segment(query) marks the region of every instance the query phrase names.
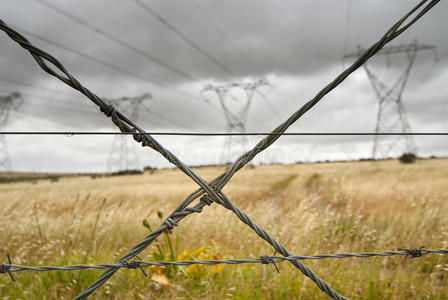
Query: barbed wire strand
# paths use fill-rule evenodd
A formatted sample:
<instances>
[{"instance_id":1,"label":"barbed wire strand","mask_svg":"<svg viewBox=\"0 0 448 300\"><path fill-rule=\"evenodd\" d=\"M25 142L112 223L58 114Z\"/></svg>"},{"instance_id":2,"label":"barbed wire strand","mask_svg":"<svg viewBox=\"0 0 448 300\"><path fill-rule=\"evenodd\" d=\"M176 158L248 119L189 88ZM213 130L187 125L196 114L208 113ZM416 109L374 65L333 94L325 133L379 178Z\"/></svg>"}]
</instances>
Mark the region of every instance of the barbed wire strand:
<instances>
[{"instance_id":1,"label":"barbed wire strand","mask_svg":"<svg viewBox=\"0 0 448 300\"><path fill-rule=\"evenodd\" d=\"M24 37L9 27L0 19L0 28L24 48L28 50L42 69L82 93L95 103L106 116L111 117L114 124L124 132L135 131L134 139L144 146L148 146L159 152L169 161L175 165L201 187L185 199L176 209L156 230L151 233L118 260L120 262L134 257L143 250L159 235L166 230L177 226L178 222L186 216L194 212L201 212L204 206L216 202L233 211L239 218L276 249L280 253L285 256L291 256L290 252L263 229L252 221L247 215L238 208L220 191L233 175L237 171L247 164L250 160L277 140L280 136L268 136L261 141L250 151L243 155L225 172L209 184L191 170L169 151L164 148L146 132L133 123L111 105L107 105L104 101L82 85L73 77L57 59L44 51L34 46ZM375 44L356 60L353 64L300 109L288 118L286 122L277 127L273 132L283 132L293 123L322 99L328 93L338 85L355 70L382 48L386 44L402 33L437 4L441 0L431 0L420 12L404 25L405 21L425 4L429 0L423 0L407 14L402 18ZM346 299L331 288L326 282L321 279L299 260L295 260L291 262L317 284L320 289L335 299ZM106 270L92 285L74 299L82 299L89 295L110 278L118 268ZM198 204L190 208L186 208L192 201L205 193L207 193ZM59 71L55 71L45 63L52 63Z\"/></svg>"},{"instance_id":2,"label":"barbed wire strand","mask_svg":"<svg viewBox=\"0 0 448 300\"><path fill-rule=\"evenodd\" d=\"M169 261L147 261L139 260L123 261L122 263L108 264L98 264L92 265L86 264L82 264L62 266L29 266L12 264L8 255L9 264L0 264L0 273L12 273L26 271L66 271L88 269L132 268L143 268L153 266L166 266L175 265L179 266L200 265L208 265L225 264L234 265L248 263L274 264L286 261L303 260L316 260L332 258L362 258L377 257L394 256L399 255L414 258L421 257L427 254L448 254L448 249L425 249L421 248L403 249L398 249L402 251L369 252L355 253L320 254L309 256L300 256L296 255L287 257L281 256L260 256L259 258L245 259L206 260L191 260Z\"/></svg>"},{"instance_id":3,"label":"barbed wire strand","mask_svg":"<svg viewBox=\"0 0 448 300\"><path fill-rule=\"evenodd\" d=\"M387 43L399 35L440 1L432 1L412 20L404 26L400 28L407 18L420 8L427 1L423 1L401 19L384 35L382 39L373 46L350 67L340 75L309 102L293 115L284 123L275 129L273 132L283 132L302 115L318 102L323 96L334 88L347 77L352 72L358 68L366 61L378 51ZM244 166L257 154L262 151L275 141L279 137L271 136L261 141L255 148L239 158L228 170L210 183L215 190L221 190L234 173ZM215 195L207 194L215 201L236 213L240 220L247 224L261 237L270 243L281 254L287 256L291 255L284 246L276 241L263 229L257 225L244 213L236 207L220 192L224 199L225 203L221 202L221 198L216 201ZM344 299L346 298L338 294L324 281L319 278L307 267L299 261L293 261L292 263L317 284L320 289L335 299ZM122 258L133 253L140 253L148 245L153 241L155 237L163 231L165 223L146 237L138 244L131 249ZM171 216L181 213L193 200L201 196L205 193L203 190L199 189L188 196L176 209ZM106 281L112 275L114 271L108 270L101 275L84 293L80 294L79 299L84 295L88 295L90 289L94 289ZM197 206L201 211L204 205L202 201ZM207 199L206 195L200 199Z\"/></svg>"},{"instance_id":4,"label":"barbed wire strand","mask_svg":"<svg viewBox=\"0 0 448 300\"><path fill-rule=\"evenodd\" d=\"M268 136L343 136L364 136L387 135L399 136L403 135L424 136L444 136L448 135L448 132L409 132L405 133L397 132L384 132L386 133L378 132L292 132L288 133L256 132L246 132L242 133L230 132L151 132L150 134L154 136L233 136L257 136L261 135ZM129 132L118 132L96 131L0 131L0 135L142 135L141 133Z\"/></svg>"},{"instance_id":5,"label":"barbed wire strand","mask_svg":"<svg viewBox=\"0 0 448 300\"><path fill-rule=\"evenodd\" d=\"M212 191L211 196L214 196L214 199L216 197L215 192L214 194ZM66 79L64 77L60 77L60 79L64 81L63 79ZM118 122L116 122L120 124L117 124L118 125L124 125L122 124L121 124ZM119 128L122 129L122 127L126 127L124 126L123 126ZM207 190L207 186L205 189ZM51 68L50 70L52 71ZM55 75L57 74L52 74ZM95 98L94 100L96 100ZM167 220L168 222L168 219Z\"/></svg>"}]
</instances>

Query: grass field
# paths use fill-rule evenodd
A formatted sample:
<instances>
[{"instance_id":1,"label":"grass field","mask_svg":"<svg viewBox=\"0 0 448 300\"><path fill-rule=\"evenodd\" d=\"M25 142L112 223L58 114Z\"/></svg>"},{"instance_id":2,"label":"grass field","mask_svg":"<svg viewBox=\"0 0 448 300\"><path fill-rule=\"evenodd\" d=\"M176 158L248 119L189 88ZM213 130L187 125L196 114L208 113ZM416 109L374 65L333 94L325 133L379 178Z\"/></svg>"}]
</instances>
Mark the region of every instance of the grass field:
<instances>
[{"instance_id":1,"label":"grass field","mask_svg":"<svg viewBox=\"0 0 448 300\"><path fill-rule=\"evenodd\" d=\"M407 165L394 161L257 166L240 170L224 189L229 198L296 255L348 252L383 251L424 246L430 249L448 248L448 159L430 159ZM5 183L0 185L0 262L6 262L6 254L10 253L14 263L28 265L62 265L82 263L112 263L161 222L160 216L167 216L183 198L196 188L195 184L177 170L159 170L152 174L95 178L84 176L24 182ZM139 270L121 269L101 288L92 295L92 299L327 299L314 284L288 262L278 264L279 274L272 265L257 264L155 268L147 268L149 277L144 277ZM408 260L404 257L331 259L304 262L341 294L352 299L448 299L448 255L431 255ZM141 255L143 260L252 258L273 254L272 248L227 210L214 203L200 214L193 214L184 219L171 235L163 235ZM7 274L0 275L0 299L64 299L76 295L91 283L102 271L83 270L78 271L28 272L15 273L16 282L12 282ZM211 179L223 171L222 167L194 169L204 178Z\"/></svg>"}]
</instances>

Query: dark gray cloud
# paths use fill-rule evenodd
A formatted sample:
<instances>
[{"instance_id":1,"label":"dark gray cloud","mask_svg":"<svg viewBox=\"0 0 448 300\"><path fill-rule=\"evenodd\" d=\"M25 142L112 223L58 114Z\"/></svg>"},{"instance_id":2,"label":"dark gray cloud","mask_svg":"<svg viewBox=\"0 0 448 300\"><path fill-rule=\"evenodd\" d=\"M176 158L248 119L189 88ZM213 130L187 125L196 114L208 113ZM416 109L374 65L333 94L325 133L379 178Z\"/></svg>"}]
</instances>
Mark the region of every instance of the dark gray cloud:
<instances>
[{"instance_id":1,"label":"dark gray cloud","mask_svg":"<svg viewBox=\"0 0 448 300\"><path fill-rule=\"evenodd\" d=\"M267 77L274 87L265 99L255 96L247 123L248 131L269 131L301 106L337 75L351 60L342 61L342 56L360 46L367 47L378 39L396 20L407 12L417 1L239 1L145 1L152 9L225 68L200 53L134 1L45 1L96 29L88 28L36 0L0 1L0 17L7 23L83 54L84 58L33 36L28 37L33 43L57 57L77 79L100 96L111 99L151 92L157 101L150 112L142 110L138 123L151 131L224 131L225 119L216 100L210 105L201 100L199 93L206 83L224 84ZM111 123L85 98L40 70L30 55L2 33L0 37L0 95L13 91L21 91L26 101L19 113L15 113L7 128L14 130L115 130ZM448 44L446 37L448 4L441 2L392 45L414 42L437 46L438 62L432 52L419 52L403 97L413 131L446 131L448 110L446 80L448 73ZM377 101L364 71L360 69L294 125L290 131L372 131L376 121ZM336 153L341 157L353 152L363 155L371 145L370 138L285 137L280 139L276 151L297 152L315 145L327 145L329 150L321 153ZM57 154L50 157L84 157L86 146L103 149L98 159L76 163L66 162L67 170L101 170L109 152L102 136L70 145L70 151L61 146L56 148ZM21 148L20 137L9 138L10 151L22 170L39 168L53 170L62 164L39 159L41 151L31 149L46 148L45 140L35 137L28 151ZM161 139L176 152L194 162L193 154L203 156L209 151L219 153L222 138L201 138L175 139L166 137ZM403 55L373 58L369 65L387 83L391 83L406 63ZM419 139L422 151L442 153L448 142L445 137L435 144L429 139ZM145 56L150 56L167 66L162 66ZM109 66L91 60L100 60ZM59 143L55 137L51 143Z\"/></svg>"}]
</instances>

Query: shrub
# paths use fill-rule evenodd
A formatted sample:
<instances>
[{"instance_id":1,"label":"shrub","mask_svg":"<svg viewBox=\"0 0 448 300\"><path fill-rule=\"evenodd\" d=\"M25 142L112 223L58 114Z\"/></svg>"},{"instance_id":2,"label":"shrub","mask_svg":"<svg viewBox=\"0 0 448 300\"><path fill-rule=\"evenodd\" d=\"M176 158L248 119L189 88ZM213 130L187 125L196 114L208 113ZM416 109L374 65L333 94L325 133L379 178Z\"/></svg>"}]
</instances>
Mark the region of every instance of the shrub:
<instances>
[{"instance_id":1,"label":"shrub","mask_svg":"<svg viewBox=\"0 0 448 300\"><path fill-rule=\"evenodd\" d=\"M122 171L115 172L111 174L111 176L115 176L130 175L139 175L143 174L143 171L139 170L120 170Z\"/></svg>"},{"instance_id":2,"label":"shrub","mask_svg":"<svg viewBox=\"0 0 448 300\"><path fill-rule=\"evenodd\" d=\"M143 168L143 172L150 172L148 173L153 174L157 169L157 168L149 166L147 166Z\"/></svg>"},{"instance_id":3,"label":"shrub","mask_svg":"<svg viewBox=\"0 0 448 300\"><path fill-rule=\"evenodd\" d=\"M414 153L405 153L399 157L399 161L402 163L414 163L416 161L417 157Z\"/></svg>"}]
</instances>

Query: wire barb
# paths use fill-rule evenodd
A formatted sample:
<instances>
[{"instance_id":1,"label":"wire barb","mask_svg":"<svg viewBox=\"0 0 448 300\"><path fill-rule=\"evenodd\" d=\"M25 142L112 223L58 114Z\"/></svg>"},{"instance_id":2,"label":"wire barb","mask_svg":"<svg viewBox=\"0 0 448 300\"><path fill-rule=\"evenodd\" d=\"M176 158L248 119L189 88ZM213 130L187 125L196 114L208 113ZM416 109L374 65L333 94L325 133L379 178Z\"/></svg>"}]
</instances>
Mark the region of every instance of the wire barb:
<instances>
[{"instance_id":1,"label":"wire barb","mask_svg":"<svg viewBox=\"0 0 448 300\"><path fill-rule=\"evenodd\" d=\"M26 266L7 264L0 265L4 273L8 272L31 271L50 271L59 270L68 271L84 269L113 269L125 267L130 269L143 268L151 266L168 266L175 265L179 266L198 265L205 265L228 264L232 265L248 263L273 264L275 265L282 262L302 260L340 259L347 258L359 258L380 257L401 255L408 256L412 252L417 258L421 252L421 255L432 254L448 254L448 249L423 249L421 247L417 249L402 249L402 251L371 252L357 253L345 253L323 254L319 254L308 256L298 256L294 255L288 256L276 256L276 252L271 256L261 256L257 258L243 259L208 260L191 260L169 261L144 261L137 255L133 256L139 260L123 259L114 264L83 265L51 266Z\"/></svg>"},{"instance_id":2,"label":"wire barb","mask_svg":"<svg viewBox=\"0 0 448 300\"><path fill-rule=\"evenodd\" d=\"M272 263L274 266L278 274L279 273L280 273L279 269L276 263L273 258L274 257L268 256L260 256L261 264L267 264ZM275 252L274 255L275 257Z\"/></svg>"},{"instance_id":3,"label":"wire barb","mask_svg":"<svg viewBox=\"0 0 448 300\"><path fill-rule=\"evenodd\" d=\"M12 262L10 256L10 255L8 252L7 256L9 264L8 265L4 264L0 264L0 274L7 273L8 273L12 281L15 281L15 279L12 274L10 269L11 269Z\"/></svg>"},{"instance_id":4,"label":"wire barb","mask_svg":"<svg viewBox=\"0 0 448 300\"><path fill-rule=\"evenodd\" d=\"M209 206L214 202L212 198L210 196L206 195L205 195L201 197L200 200L202 202Z\"/></svg>"},{"instance_id":5,"label":"wire barb","mask_svg":"<svg viewBox=\"0 0 448 300\"><path fill-rule=\"evenodd\" d=\"M206 194L215 202L220 204L234 213L240 221L247 225L261 238L270 244L282 255L284 260L288 260L319 287L318 288L334 299L341 300L348 299L334 290L330 285L320 278L307 266L301 262L302 257L293 257L287 248L270 235L267 231L257 224L244 212L235 205L222 191L224 187L233 176L237 172L250 162L254 157L274 143L287 129L340 84L351 74L360 67L387 44L409 28L413 24L437 4L441 0L422 0L412 9L395 23L387 32L349 67L340 74L300 108L292 114L281 124L272 131L272 135L267 136L249 151L242 155L223 173L211 181L206 181L181 161L172 153L161 145L153 138L124 115L118 111L111 112L112 122L123 132L130 132L133 127L143 134L141 145L149 146L160 154L177 167L200 187L186 198L173 213L184 210L192 201ZM69 86L81 92L95 104L101 107L105 106L105 102L75 79L55 57L31 44L25 37L0 20L0 28L12 39L29 52L44 71L57 78ZM123 261L127 261L146 249L164 230L154 230L119 259L117 265L104 265L100 267L108 269L93 283L74 299L83 299L88 296L107 281L123 265ZM162 229L166 227L171 229L178 224L171 218L167 218L162 224ZM218 263L216 261L203 261L202 264ZM388 255L403 255L403 252ZM175 221L183 220L180 215ZM236 260L230 263L241 263ZM133 266L140 263L129 263ZM335 257L349 257L343 255ZM358 257L364 257L361 255L354 255ZM322 256L314 259L322 259ZM427 249L424 253L429 253Z\"/></svg>"},{"instance_id":6,"label":"wire barb","mask_svg":"<svg viewBox=\"0 0 448 300\"><path fill-rule=\"evenodd\" d=\"M407 252L406 257L407 259L410 254L411 258L421 257L423 255L422 250L427 246L422 246L418 248L407 249L403 248L398 248L398 250Z\"/></svg>"},{"instance_id":7,"label":"wire barb","mask_svg":"<svg viewBox=\"0 0 448 300\"><path fill-rule=\"evenodd\" d=\"M143 267L143 263L142 259L138 256L134 256L138 258L138 260L124 260L121 262L122 266L130 269L134 269L139 268L142 272L145 277L148 277L147 273L144 271Z\"/></svg>"},{"instance_id":8,"label":"wire barb","mask_svg":"<svg viewBox=\"0 0 448 300\"><path fill-rule=\"evenodd\" d=\"M106 104L106 105L100 107L100 111L104 113L107 117L111 117L112 115L116 110L114 106L110 104Z\"/></svg>"}]
</instances>

